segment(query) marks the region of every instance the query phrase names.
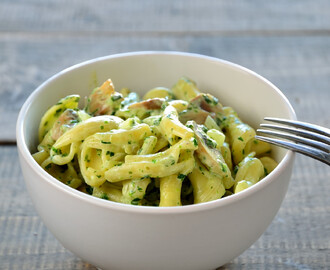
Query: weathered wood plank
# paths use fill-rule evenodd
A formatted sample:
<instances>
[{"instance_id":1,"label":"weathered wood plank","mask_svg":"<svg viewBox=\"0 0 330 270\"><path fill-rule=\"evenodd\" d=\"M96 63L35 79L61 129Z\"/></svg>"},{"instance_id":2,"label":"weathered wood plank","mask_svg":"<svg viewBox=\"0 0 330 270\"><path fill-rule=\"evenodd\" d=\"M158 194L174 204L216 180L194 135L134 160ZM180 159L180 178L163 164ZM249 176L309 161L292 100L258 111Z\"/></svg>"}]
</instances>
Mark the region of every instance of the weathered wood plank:
<instances>
[{"instance_id":1,"label":"weathered wood plank","mask_svg":"<svg viewBox=\"0 0 330 270\"><path fill-rule=\"evenodd\" d=\"M253 269L326 269L330 266L330 196L329 198L330 188L328 182L330 175L329 167L302 156L298 156L289 190L281 209L270 226L260 239L249 249L230 263L221 268L222 270ZM78 258L62 247L44 226L34 209L26 190L20 170L17 164L17 149L13 146L0 146L0 269L80 269L87 269L91 270L97 269Z\"/></svg>"},{"instance_id":2,"label":"weathered wood plank","mask_svg":"<svg viewBox=\"0 0 330 270\"><path fill-rule=\"evenodd\" d=\"M180 33L179 35L202 32L217 32L228 33L237 32L242 35L242 31L262 33L266 34L270 31L288 31L323 30L328 31L330 27L329 13L330 9L330 2L326 0L309 1L305 0L285 1L287 0L271 1L256 0L250 1L224 1L210 0L200 1L196 0L190 1L181 0L173 1L136 1L132 0L116 1L97 0L93 1L86 0L82 1L50 0L52 1L32 0L27 1L23 0L2 0L0 7L0 31L29 31L56 32L60 31L79 32L87 32L96 31L114 33L131 32L155 32L159 33L166 32Z\"/></svg>"},{"instance_id":3,"label":"weathered wood plank","mask_svg":"<svg viewBox=\"0 0 330 270\"><path fill-rule=\"evenodd\" d=\"M300 119L312 122L326 126L330 126L329 107L330 93L329 89L330 81L330 37L211 37L207 36L199 37L145 37L135 38L127 36L113 38L101 37L96 40L92 37L59 38L53 37L35 40L27 38L0 38L0 125L7 127L0 132L0 141L15 141L15 124L18 111L29 94L43 81L60 70L74 64L92 58L115 53L137 50L172 50L194 52L222 58L242 65L254 70L269 79L285 93L294 106Z\"/></svg>"}]
</instances>

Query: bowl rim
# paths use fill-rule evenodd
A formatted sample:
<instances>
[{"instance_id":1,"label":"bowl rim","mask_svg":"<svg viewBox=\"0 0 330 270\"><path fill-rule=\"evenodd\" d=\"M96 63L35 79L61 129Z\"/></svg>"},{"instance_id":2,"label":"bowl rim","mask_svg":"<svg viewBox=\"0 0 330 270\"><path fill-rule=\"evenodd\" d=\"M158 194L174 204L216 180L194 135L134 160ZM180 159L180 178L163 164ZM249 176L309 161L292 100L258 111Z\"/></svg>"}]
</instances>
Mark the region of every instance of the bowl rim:
<instances>
[{"instance_id":1,"label":"bowl rim","mask_svg":"<svg viewBox=\"0 0 330 270\"><path fill-rule=\"evenodd\" d=\"M79 68L99 62L118 58L150 55L157 56L173 55L183 57L190 57L203 59L224 64L254 77L262 81L269 86L275 93L281 97L288 109L290 114L290 119L297 120L294 109L285 95L272 83L265 78L253 71L247 68L229 61L213 57L200 54L175 51L138 51L136 52L131 52L114 54L95 58L68 67L50 77L40 85L31 93L22 106L17 119L16 128L16 134L17 146L20 155L34 172L51 186L64 193L75 198L102 208L133 213L153 214L176 214L191 213L208 210L227 205L244 199L254 194L276 180L277 176L281 174L293 161L295 156L294 152L287 150L283 158L275 169L268 175L260 181L251 187L236 194L212 201L196 204L174 207L139 206L120 203L106 200L95 197L72 188L62 183L42 169L39 165L33 158L27 146L24 135L25 115L41 91L49 84L64 74L68 73ZM29 180L24 178L25 182Z\"/></svg>"}]
</instances>

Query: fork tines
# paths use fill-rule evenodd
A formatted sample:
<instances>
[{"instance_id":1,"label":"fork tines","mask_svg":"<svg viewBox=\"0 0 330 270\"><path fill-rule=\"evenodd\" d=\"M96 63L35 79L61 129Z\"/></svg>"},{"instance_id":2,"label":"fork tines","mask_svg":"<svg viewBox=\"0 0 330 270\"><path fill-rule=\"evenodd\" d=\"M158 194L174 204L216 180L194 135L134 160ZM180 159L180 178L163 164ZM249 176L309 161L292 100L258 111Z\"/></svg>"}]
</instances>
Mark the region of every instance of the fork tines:
<instances>
[{"instance_id":1,"label":"fork tines","mask_svg":"<svg viewBox=\"0 0 330 270\"><path fill-rule=\"evenodd\" d=\"M301 153L316 159L330 165L330 129L315 125L303 122L276 118L266 117L265 120L280 124L282 125L266 124L261 124L260 126L268 129L256 129L259 134L269 135L277 138L272 138L261 136L256 136L257 139L276 145ZM276 139L278 138L285 139L285 140Z\"/></svg>"}]
</instances>

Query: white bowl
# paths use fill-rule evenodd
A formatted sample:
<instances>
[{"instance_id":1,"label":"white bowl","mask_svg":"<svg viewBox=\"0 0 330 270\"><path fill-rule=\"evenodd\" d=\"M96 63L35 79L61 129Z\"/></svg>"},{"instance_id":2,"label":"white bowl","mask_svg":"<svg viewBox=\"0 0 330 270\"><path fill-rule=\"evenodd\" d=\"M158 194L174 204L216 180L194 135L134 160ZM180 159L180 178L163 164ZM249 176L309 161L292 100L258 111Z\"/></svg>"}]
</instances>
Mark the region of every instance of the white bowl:
<instances>
[{"instance_id":1,"label":"white bowl","mask_svg":"<svg viewBox=\"0 0 330 270\"><path fill-rule=\"evenodd\" d=\"M121 204L96 198L70 188L46 173L35 161L30 154L36 150L38 124L44 112L61 98L70 94L79 94L83 97L89 94L96 80L100 83L108 78L112 79L117 89L127 87L141 93L157 86L171 87L182 76L187 76L196 81L199 88L216 96L222 104L234 107L243 120L256 127L260 124L265 116L295 119L295 114L290 104L283 94L272 84L262 77L243 67L218 59L200 55L175 52L137 52L104 57L85 62L69 68L53 76L34 91L22 107L17 122L17 142L21 166L27 188L37 210L45 225L65 247L86 261L102 269L214 269L232 260L248 248L259 238L269 225L280 207L288 187L295 155L290 151L274 148L274 156L280 163L274 171L254 186L237 194L215 201L190 206L157 208Z\"/></svg>"}]
</instances>

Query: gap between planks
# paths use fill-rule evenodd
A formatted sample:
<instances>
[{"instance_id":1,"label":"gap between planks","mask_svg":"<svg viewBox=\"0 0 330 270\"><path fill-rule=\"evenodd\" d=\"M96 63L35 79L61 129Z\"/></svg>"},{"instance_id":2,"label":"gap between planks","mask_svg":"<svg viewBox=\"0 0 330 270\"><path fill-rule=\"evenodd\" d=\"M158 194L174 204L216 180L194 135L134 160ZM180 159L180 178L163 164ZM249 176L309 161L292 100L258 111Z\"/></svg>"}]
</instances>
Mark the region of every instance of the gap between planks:
<instances>
[{"instance_id":1,"label":"gap between planks","mask_svg":"<svg viewBox=\"0 0 330 270\"><path fill-rule=\"evenodd\" d=\"M16 141L10 140L0 140L0 147L3 146L17 146L17 145Z\"/></svg>"},{"instance_id":2,"label":"gap between planks","mask_svg":"<svg viewBox=\"0 0 330 270\"><path fill-rule=\"evenodd\" d=\"M94 31L93 30L87 31L59 31L55 30L31 32L19 31L0 31L0 39L29 39L42 38L55 39L73 37L79 38L89 36L101 37L126 36L135 36L140 37L153 36L157 37L168 36L190 36L194 37L203 36L226 36L231 37L266 36L264 37L273 36L286 36L290 37L295 36L330 36L330 29L299 29L277 30L223 30L216 31L198 30L199 31L183 29L185 30L171 31L150 31L146 30L138 31L140 30L124 31L102 31L98 30Z\"/></svg>"}]
</instances>

